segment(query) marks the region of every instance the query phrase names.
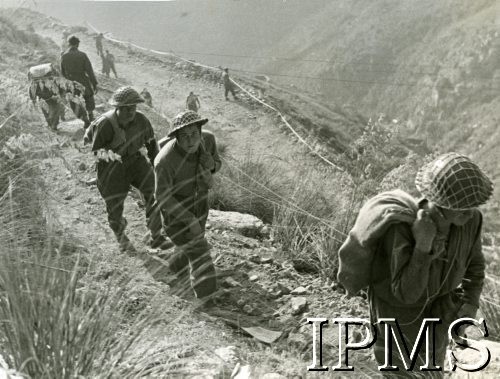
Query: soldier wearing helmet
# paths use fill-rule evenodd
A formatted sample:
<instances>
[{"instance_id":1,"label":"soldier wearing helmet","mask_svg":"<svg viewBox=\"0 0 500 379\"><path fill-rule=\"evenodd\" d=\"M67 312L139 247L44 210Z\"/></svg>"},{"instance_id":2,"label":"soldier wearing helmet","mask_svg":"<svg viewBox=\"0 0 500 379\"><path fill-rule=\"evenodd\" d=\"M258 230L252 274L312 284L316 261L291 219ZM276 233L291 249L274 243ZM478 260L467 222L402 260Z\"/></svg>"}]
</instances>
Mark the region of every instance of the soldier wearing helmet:
<instances>
[{"instance_id":1,"label":"soldier wearing helmet","mask_svg":"<svg viewBox=\"0 0 500 379\"><path fill-rule=\"evenodd\" d=\"M90 61L87 55L78 49L80 41L75 35L68 37L69 48L61 55L61 73L66 79L75 81L83 85L85 89L83 97L85 101L85 110L77 102L70 102L70 106L77 117L84 121L84 128L86 129L94 118L93 113L95 106L94 94L97 93L97 81ZM74 93L79 96L79 90Z\"/></svg>"},{"instance_id":2,"label":"soldier wearing helmet","mask_svg":"<svg viewBox=\"0 0 500 379\"><path fill-rule=\"evenodd\" d=\"M179 114L173 119L172 128L166 140L159 143L163 146L154 163L155 177L155 197L163 216L165 233L176 245L175 254L169 259L169 268L178 275L178 281L191 278L191 286L199 299L205 297L216 291L216 282L215 271L209 251L209 245L205 238L205 226L208 215L208 192L212 185L212 175L220 169L221 163L217 150L215 137L213 133L200 129L209 120L201 118L196 112L188 110Z\"/></svg>"},{"instance_id":3,"label":"soldier wearing helmet","mask_svg":"<svg viewBox=\"0 0 500 379\"><path fill-rule=\"evenodd\" d=\"M225 100L229 100L228 95L230 91L232 95L234 100L237 100L238 98L235 92L234 85L229 76L228 68L224 68L223 71L222 75L222 79L224 87L224 90Z\"/></svg>"},{"instance_id":4,"label":"soldier wearing helmet","mask_svg":"<svg viewBox=\"0 0 500 379\"><path fill-rule=\"evenodd\" d=\"M374 250L373 260L369 264L369 295L370 313L378 335L374 347L375 357L381 366L386 360L386 343L391 344L392 363L400 368L398 374L404 376L404 364L394 341L386 341L383 324L375 323L382 318L395 318L400 325L402 342L398 336L398 344L405 342L410 349L416 344L424 318L437 318L442 321L433 330L434 342L430 347L433 360L438 366L443 367L448 340L448 328L451 322L462 317L476 317L485 274L485 263L481 247L482 213L477 209L492 196L492 184L480 168L467 157L456 153L449 153L440 156L422 167L417 174L415 184L423 198L416 199L402 191L395 191L383 193L367 202L360 212L354 226L339 252L339 279L348 289L350 281L347 272L355 273L354 266L355 257L371 245ZM426 348L424 343L416 358L415 370L426 364Z\"/></svg>"},{"instance_id":5,"label":"soldier wearing helmet","mask_svg":"<svg viewBox=\"0 0 500 379\"><path fill-rule=\"evenodd\" d=\"M127 223L123 215L124 202L127 196L130 185L136 188L144 195L147 225L151 233L150 247L165 249L173 245L162 236L161 216L154 205L154 180L153 163L158 151L158 146L151 123L144 114L136 110L137 104L145 101L134 88L126 86L116 90L109 103L116 108L102 115L92 123L85 136L85 140L92 143L92 150L98 159L97 166L97 186L105 202L108 215L108 222L118 241L121 252L135 252L135 248L125 233Z\"/></svg>"}]
</instances>

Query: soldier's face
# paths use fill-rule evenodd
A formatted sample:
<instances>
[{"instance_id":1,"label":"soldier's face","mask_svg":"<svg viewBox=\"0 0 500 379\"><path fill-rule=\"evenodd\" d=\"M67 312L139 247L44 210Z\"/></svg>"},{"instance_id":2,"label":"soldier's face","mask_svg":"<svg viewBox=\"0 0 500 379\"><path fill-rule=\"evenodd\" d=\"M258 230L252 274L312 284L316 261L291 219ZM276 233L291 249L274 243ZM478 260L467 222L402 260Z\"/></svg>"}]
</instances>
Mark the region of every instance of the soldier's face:
<instances>
[{"instance_id":1,"label":"soldier's face","mask_svg":"<svg viewBox=\"0 0 500 379\"><path fill-rule=\"evenodd\" d=\"M197 150L201 142L201 136L199 127L196 125L190 125L183 128L176 133L177 134L176 138L179 145L183 150L189 154L195 153Z\"/></svg>"},{"instance_id":2,"label":"soldier's face","mask_svg":"<svg viewBox=\"0 0 500 379\"><path fill-rule=\"evenodd\" d=\"M440 208L440 210L442 214L448 222L457 226L462 226L466 224L473 216L474 212L474 210L463 210L463 211L444 209L445 208Z\"/></svg>"},{"instance_id":3,"label":"soldier's face","mask_svg":"<svg viewBox=\"0 0 500 379\"><path fill-rule=\"evenodd\" d=\"M126 106L118 107L117 112L117 116L120 123L125 124L129 123L134 120L136 113L136 105L128 105L130 106Z\"/></svg>"}]
</instances>

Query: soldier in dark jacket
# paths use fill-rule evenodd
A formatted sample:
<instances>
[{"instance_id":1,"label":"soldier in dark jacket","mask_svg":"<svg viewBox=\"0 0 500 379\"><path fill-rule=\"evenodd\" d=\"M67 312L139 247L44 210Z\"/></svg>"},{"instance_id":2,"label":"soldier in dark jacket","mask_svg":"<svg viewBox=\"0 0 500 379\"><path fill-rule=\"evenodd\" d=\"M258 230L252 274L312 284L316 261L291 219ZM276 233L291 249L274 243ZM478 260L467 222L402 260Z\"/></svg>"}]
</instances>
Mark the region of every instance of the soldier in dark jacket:
<instances>
[{"instance_id":1,"label":"soldier in dark jacket","mask_svg":"<svg viewBox=\"0 0 500 379\"><path fill-rule=\"evenodd\" d=\"M85 91L83 95L85 102L85 109L82 109L76 102L70 102L70 106L77 117L84 121L84 128L86 129L94 118L93 113L95 106L94 94L97 93L97 81L90 61L86 54L78 50L80 41L75 35L68 38L69 49L64 52L61 58L61 74L67 79L78 82L85 87Z\"/></svg>"},{"instance_id":2,"label":"soldier in dark jacket","mask_svg":"<svg viewBox=\"0 0 500 379\"><path fill-rule=\"evenodd\" d=\"M136 111L137 104L144 102L139 93L129 86L124 86L116 90L110 102L116 109L106 112L92 123L85 136L86 141L92 140L92 150L98 159L97 168L97 186L106 204L109 224L115 235L123 252L135 252L135 248L126 235L125 230L127 223L123 215L124 202L127 196L130 185L136 188L144 195L145 202L147 225L151 233L150 247L165 249L173 245L161 235L162 226L160 213L154 207L154 180L153 163L158 151L158 146L151 123L142 113Z\"/></svg>"}]
</instances>

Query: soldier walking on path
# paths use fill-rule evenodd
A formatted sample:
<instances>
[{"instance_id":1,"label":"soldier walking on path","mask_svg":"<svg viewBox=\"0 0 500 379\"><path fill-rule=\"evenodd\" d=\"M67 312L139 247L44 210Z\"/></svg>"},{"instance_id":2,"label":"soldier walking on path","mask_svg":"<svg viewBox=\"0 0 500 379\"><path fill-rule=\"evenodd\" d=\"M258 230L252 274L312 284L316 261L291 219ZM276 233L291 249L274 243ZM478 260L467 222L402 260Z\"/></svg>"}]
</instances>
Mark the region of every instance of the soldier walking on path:
<instances>
[{"instance_id":1,"label":"soldier walking on path","mask_svg":"<svg viewBox=\"0 0 500 379\"><path fill-rule=\"evenodd\" d=\"M384 376L405 377L417 377L410 371L406 371L400 346L416 347L424 319L439 319L440 323L430 328L434 342L417 351L413 362L408 370L418 370L426 361L426 348L430 349L431 365L444 366L446 350L448 345L448 328L453 321L463 317L476 318L485 275L485 259L481 250L482 214L478 207L488 201L493 191L492 184L480 168L467 157L456 153L447 153L422 167L416 177L415 184L423 198L417 199L401 190L381 193L366 203L361 210L354 226L339 252L340 263L338 279L350 293L355 293L368 283L371 322L375 325L377 338L374 347L375 357L380 366L385 364L388 352L390 362L400 368L395 372L385 371ZM400 328L400 335L396 340L384 333L385 325L376 321L383 319L396 319ZM386 349L387 342L391 348Z\"/></svg>"},{"instance_id":2,"label":"soldier walking on path","mask_svg":"<svg viewBox=\"0 0 500 379\"><path fill-rule=\"evenodd\" d=\"M158 145L150 121L141 113L136 110L137 104L145 101L132 87L126 86L116 90L109 103L116 108L105 113L93 122L85 136L86 141L92 141L92 150L98 159L97 166L97 186L106 204L109 224L118 241L121 251L134 253L135 249L125 233L127 222L123 216L124 202L131 186L136 188L144 195L146 212L146 221L151 234L150 247L164 249L172 247L172 243L166 240L161 232L162 227L160 214L154 205L154 180L153 163L158 151Z\"/></svg>"},{"instance_id":3,"label":"soldier walking on path","mask_svg":"<svg viewBox=\"0 0 500 379\"><path fill-rule=\"evenodd\" d=\"M217 150L215 137L212 132L200 129L209 120L200 118L198 114L189 110L179 114L174 118L168 139L155 160L155 197L163 216L165 233L177 245L174 254L169 260L169 267L177 276L177 280L181 282L186 278L190 278L191 284L197 298L203 298L216 291L216 273L210 253L210 247L205 237L205 226L209 211L208 202L208 192L213 183L212 175L220 169L221 163Z\"/></svg>"},{"instance_id":4,"label":"soldier walking on path","mask_svg":"<svg viewBox=\"0 0 500 379\"><path fill-rule=\"evenodd\" d=\"M103 40L104 38L103 33L99 33L95 38L96 48L98 57L99 56L104 56L103 49Z\"/></svg>"},{"instance_id":5,"label":"soldier walking on path","mask_svg":"<svg viewBox=\"0 0 500 379\"><path fill-rule=\"evenodd\" d=\"M234 86L229 76L228 69L229 68L224 68L224 71L222 75L223 82L225 93L225 99L229 101L228 94L230 91L232 95L234 100L237 100L238 98L235 93Z\"/></svg>"},{"instance_id":6,"label":"soldier walking on path","mask_svg":"<svg viewBox=\"0 0 500 379\"><path fill-rule=\"evenodd\" d=\"M75 35L68 38L69 48L61 57L61 73L66 79L75 81L81 84L85 87L85 91L83 95L85 102L85 110L78 103L70 101L70 105L76 116L84 121L84 128L87 129L94 117L92 112L95 108L95 103L94 96L97 92L97 81L90 61L87 55L78 49L80 41Z\"/></svg>"},{"instance_id":7,"label":"soldier walking on path","mask_svg":"<svg viewBox=\"0 0 500 379\"><path fill-rule=\"evenodd\" d=\"M199 112L198 111L201 105L199 100L198 96L194 94L195 93L191 91L188 96L186 100L186 108L195 112Z\"/></svg>"},{"instance_id":8,"label":"soldier walking on path","mask_svg":"<svg viewBox=\"0 0 500 379\"><path fill-rule=\"evenodd\" d=\"M115 58L113 54L111 54L107 49L106 51L105 60L107 64L107 70L106 74L109 78L110 72L110 70L114 72L115 78L118 78L115 66Z\"/></svg>"},{"instance_id":9,"label":"soldier walking on path","mask_svg":"<svg viewBox=\"0 0 500 379\"><path fill-rule=\"evenodd\" d=\"M150 92L145 88L144 88L141 93L141 95L145 100L145 104L150 107L152 108L153 107L152 100L152 96Z\"/></svg>"}]
</instances>

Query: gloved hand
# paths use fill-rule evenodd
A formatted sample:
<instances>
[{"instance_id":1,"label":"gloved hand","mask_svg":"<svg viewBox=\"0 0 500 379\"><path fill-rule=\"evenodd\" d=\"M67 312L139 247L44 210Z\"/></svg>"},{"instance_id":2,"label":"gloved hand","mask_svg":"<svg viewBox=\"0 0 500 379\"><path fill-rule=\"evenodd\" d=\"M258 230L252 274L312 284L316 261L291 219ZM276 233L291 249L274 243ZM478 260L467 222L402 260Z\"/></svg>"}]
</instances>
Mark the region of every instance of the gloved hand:
<instances>
[{"instance_id":1,"label":"gloved hand","mask_svg":"<svg viewBox=\"0 0 500 379\"><path fill-rule=\"evenodd\" d=\"M97 85L94 89L94 93L95 95L98 93L98 89Z\"/></svg>"}]
</instances>

